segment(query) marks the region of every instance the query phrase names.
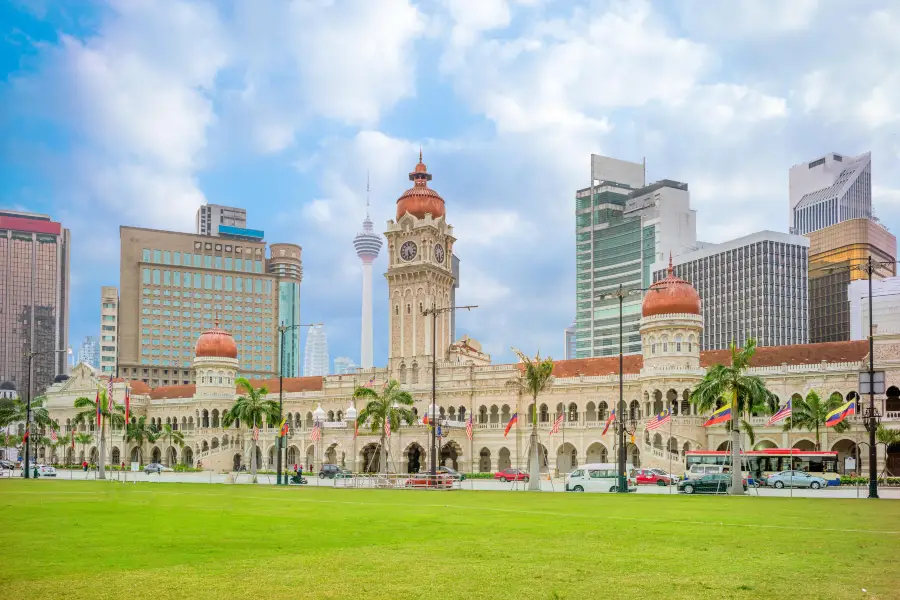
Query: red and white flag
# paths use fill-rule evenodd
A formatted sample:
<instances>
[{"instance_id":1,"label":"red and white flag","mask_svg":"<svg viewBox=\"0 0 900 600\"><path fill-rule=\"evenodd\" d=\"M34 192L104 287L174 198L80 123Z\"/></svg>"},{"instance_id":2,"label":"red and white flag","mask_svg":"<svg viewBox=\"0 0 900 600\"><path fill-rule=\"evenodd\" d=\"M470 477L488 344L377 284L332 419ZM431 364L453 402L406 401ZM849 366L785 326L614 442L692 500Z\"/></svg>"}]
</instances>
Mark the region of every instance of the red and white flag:
<instances>
[{"instance_id":1,"label":"red and white flag","mask_svg":"<svg viewBox=\"0 0 900 600\"><path fill-rule=\"evenodd\" d=\"M50 435L51 439L54 443L57 442L58 438L57 431L56 433L55 429L51 429L51 433Z\"/></svg>"},{"instance_id":2,"label":"red and white flag","mask_svg":"<svg viewBox=\"0 0 900 600\"><path fill-rule=\"evenodd\" d=\"M473 436L473 421L471 413L470 412L469 418L466 425L466 433L469 440L472 440Z\"/></svg>"},{"instance_id":3,"label":"red and white flag","mask_svg":"<svg viewBox=\"0 0 900 600\"><path fill-rule=\"evenodd\" d=\"M254 426L253 431L253 437L254 441L258 441L259 437L259 428L256 426Z\"/></svg>"},{"instance_id":4,"label":"red and white flag","mask_svg":"<svg viewBox=\"0 0 900 600\"><path fill-rule=\"evenodd\" d=\"M384 430L385 434L386 437L390 437L391 433L390 419L386 419L385 422Z\"/></svg>"},{"instance_id":5,"label":"red and white flag","mask_svg":"<svg viewBox=\"0 0 900 600\"><path fill-rule=\"evenodd\" d=\"M556 419L551 429L550 434L551 435L559 433L560 427L563 422L564 418L564 413L561 413Z\"/></svg>"},{"instance_id":6,"label":"red and white flag","mask_svg":"<svg viewBox=\"0 0 900 600\"><path fill-rule=\"evenodd\" d=\"M666 424L671 422L671 414L668 409L664 409L662 412L656 415L647 422L646 426L647 430L654 430Z\"/></svg>"},{"instance_id":7,"label":"red and white flag","mask_svg":"<svg viewBox=\"0 0 900 600\"><path fill-rule=\"evenodd\" d=\"M113 379L111 376L108 381L107 390L107 395L108 405L107 409L111 416L114 409L113 394Z\"/></svg>"},{"instance_id":8,"label":"red and white flag","mask_svg":"<svg viewBox=\"0 0 900 600\"><path fill-rule=\"evenodd\" d=\"M320 439L321 432L320 431L320 425L318 421L316 421L310 436L311 441L316 442Z\"/></svg>"},{"instance_id":9,"label":"red and white flag","mask_svg":"<svg viewBox=\"0 0 900 600\"><path fill-rule=\"evenodd\" d=\"M129 422L130 404L130 388L126 387L125 392L124 403L125 415L125 419L126 427Z\"/></svg>"}]
</instances>

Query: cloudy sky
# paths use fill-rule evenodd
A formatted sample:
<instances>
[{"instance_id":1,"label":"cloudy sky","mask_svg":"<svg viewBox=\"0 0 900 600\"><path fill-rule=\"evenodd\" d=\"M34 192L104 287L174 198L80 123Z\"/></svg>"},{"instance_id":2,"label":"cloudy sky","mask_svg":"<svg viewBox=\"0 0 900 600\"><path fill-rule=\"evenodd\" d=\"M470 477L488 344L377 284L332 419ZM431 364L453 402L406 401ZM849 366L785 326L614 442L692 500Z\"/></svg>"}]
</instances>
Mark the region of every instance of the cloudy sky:
<instances>
[{"instance_id":1,"label":"cloudy sky","mask_svg":"<svg viewBox=\"0 0 900 600\"><path fill-rule=\"evenodd\" d=\"M574 317L574 190L588 185L591 152L637 161L646 156L649 180L668 178L689 182L700 240L717 242L761 229L787 230L787 168L832 151L850 155L872 150L876 214L896 233L900 228L900 3L893 0L587 0L224 0L220 2L161 0L9 0L0 7L0 70L0 206L51 214L73 230L71 344L99 330L99 286L118 283L119 224L192 231L196 207L205 202L246 207L250 227L264 229L269 242L294 242L304 247L303 318L326 323L331 356L359 357L360 267L351 243L365 213L366 172L371 172L372 216L379 228L391 217L421 147L455 229L462 273L458 301L481 308L458 316L458 330L481 340L498 361L510 360L510 346L562 356L563 329ZM386 283L375 277L376 364L386 363ZM382 274L386 264L383 252L374 269Z\"/></svg>"}]
</instances>

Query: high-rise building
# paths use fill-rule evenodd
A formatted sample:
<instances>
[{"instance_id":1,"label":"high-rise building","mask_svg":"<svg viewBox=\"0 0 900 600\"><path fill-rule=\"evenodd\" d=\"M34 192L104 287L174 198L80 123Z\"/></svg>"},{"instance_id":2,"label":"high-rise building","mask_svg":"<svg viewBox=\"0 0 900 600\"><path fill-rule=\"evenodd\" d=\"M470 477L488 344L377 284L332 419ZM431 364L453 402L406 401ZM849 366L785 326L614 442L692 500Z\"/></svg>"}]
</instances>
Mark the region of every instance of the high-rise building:
<instances>
[{"instance_id":1,"label":"high-rise building","mask_svg":"<svg viewBox=\"0 0 900 600\"><path fill-rule=\"evenodd\" d=\"M118 312L119 302L118 288L114 286L101 286L101 332L99 354L100 371L103 374L116 376L118 359L118 334L116 330L119 316Z\"/></svg>"},{"instance_id":2,"label":"high-rise building","mask_svg":"<svg viewBox=\"0 0 900 600\"><path fill-rule=\"evenodd\" d=\"M565 337L564 346L564 360L570 360L575 358L577 354L577 349L576 344L577 340L576 329L576 323L574 322L564 330Z\"/></svg>"},{"instance_id":3,"label":"high-rise building","mask_svg":"<svg viewBox=\"0 0 900 600\"><path fill-rule=\"evenodd\" d=\"M278 371L286 377L300 377L300 288L303 272L300 245L280 243L270 245L270 258L267 271L277 277L278 295L278 324L291 327L285 330L283 347L279 338L278 342L276 362L280 365L283 360L284 367ZM283 349L284 355L280 356Z\"/></svg>"},{"instance_id":4,"label":"high-rise building","mask_svg":"<svg viewBox=\"0 0 900 600\"><path fill-rule=\"evenodd\" d=\"M334 374L340 375L353 373L358 367L350 357L336 357L334 360Z\"/></svg>"},{"instance_id":5,"label":"high-rise building","mask_svg":"<svg viewBox=\"0 0 900 600\"><path fill-rule=\"evenodd\" d=\"M100 369L100 344L96 336L86 336L79 348L77 360L80 363L84 363L95 369Z\"/></svg>"},{"instance_id":6,"label":"high-rise building","mask_svg":"<svg viewBox=\"0 0 900 600\"><path fill-rule=\"evenodd\" d=\"M369 216L369 185L367 180L367 212L363 224L363 229L354 239L354 246L362 264L362 307L361 330L360 363L363 368L373 368L373 324L372 315L373 311L372 298L372 263L378 255L383 242L380 235L374 234L373 223Z\"/></svg>"},{"instance_id":7,"label":"high-rise building","mask_svg":"<svg viewBox=\"0 0 900 600\"><path fill-rule=\"evenodd\" d=\"M806 235L810 239L809 260L809 322L811 343L838 341L857 339L851 337L850 299L848 295L848 286L852 281L869 278L867 274L859 268L866 263L870 255L876 263L889 262L891 265L877 265L873 279L882 279L896 274L896 238L881 224L871 219L859 218L845 221L817 230Z\"/></svg>"},{"instance_id":8,"label":"high-rise building","mask_svg":"<svg viewBox=\"0 0 900 600\"><path fill-rule=\"evenodd\" d=\"M326 332L321 324L308 328L304 357L304 376L324 376L329 374L329 356Z\"/></svg>"},{"instance_id":9,"label":"high-rise building","mask_svg":"<svg viewBox=\"0 0 900 600\"><path fill-rule=\"evenodd\" d=\"M890 277L885 279L872 281L872 312L874 316L872 325L875 334L900 334L900 277ZM848 287L850 324L850 340L867 340L869 333L869 300L868 281L864 279L857 279L849 283Z\"/></svg>"},{"instance_id":10,"label":"high-rise building","mask_svg":"<svg viewBox=\"0 0 900 600\"><path fill-rule=\"evenodd\" d=\"M789 219L791 233L802 235L852 219L872 218L871 154L867 152L859 156L851 157L831 153L810 162L792 166L789 172Z\"/></svg>"},{"instance_id":11,"label":"high-rise building","mask_svg":"<svg viewBox=\"0 0 900 600\"><path fill-rule=\"evenodd\" d=\"M691 208L687 184L670 180L663 180L645 186L645 165L596 155L591 155L591 187L576 191L576 353L578 358L609 356L619 353L619 299L612 295L621 287L628 293L623 302L623 350L627 355L641 351L639 326L642 295L639 290L651 285L651 265L671 251L677 252L696 244L696 214Z\"/></svg>"},{"instance_id":12,"label":"high-rise building","mask_svg":"<svg viewBox=\"0 0 900 600\"><path fill-rule=\"evenodd\" d=\"M229 228L246 229L246 210L242 208L230 207L214 204L206 204L198 207L196 218L196 234L210 236L218 236L222 233L231 232Z\"/></svg>"},{"instance_id":13,"label":"high-rise building","mask_svg":"<svg viewBox=\"0 0 900 600\"><path fill-rule=\"evenodd\" d=\"M118 368L120 376L144 381L152 386L181 384L192 381L193 344L201 333L212 328L216 322L233 335L238 348L241 377L264 378L277 376L277 366L279 277L266 268L266 242L215 238L200 235L123 226L120 230L120 305L117 324Z\"/></svg>"},{"instance_id":14,"label":"high-rise building","mask_svg":"<svg viewBox=\"0 0 900 600\"><path fill-rule=\"evenodd\" d=\"M54 380L55 376L66 372L69 317L69 270L71 246L70 232L46 215L0 210L0 381L11 381L23 397L42 394ZM29 378L29 352L33 352L32 367L33 377Z\"/></svg>"},{"instance_id":15,"label":"high-rise building","mask_svg":"<svg viewBox=\"0 0 900 600\"><path fill-rule=\"evenodd\" d=\"M703 332L701 347L706 350L727 349L732 343L743 345L748 338L755 338L759 346L775 346L808 343L807 281L809 240L804 237L769 231L763 231L719 244L708 244L697 250L675 256L671 263L675 275L691 283L699 293L702 302ZM665 262L660 261L653 265L655 282L666 277L668 270Z\"/></svg>"}]
</instances>

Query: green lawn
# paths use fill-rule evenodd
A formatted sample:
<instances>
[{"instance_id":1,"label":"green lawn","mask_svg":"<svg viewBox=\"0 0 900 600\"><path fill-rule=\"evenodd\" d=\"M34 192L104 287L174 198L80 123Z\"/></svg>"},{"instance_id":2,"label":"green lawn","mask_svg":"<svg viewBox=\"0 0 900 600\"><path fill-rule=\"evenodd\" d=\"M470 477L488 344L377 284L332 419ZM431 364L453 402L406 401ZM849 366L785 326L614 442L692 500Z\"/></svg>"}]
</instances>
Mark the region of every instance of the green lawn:
<instances>
[{"instance_id":1,"label":"green lawn","mask_svg":"<svg viewBox=\"0 0 900 600\"><path fill-rule=\"evenodd\" d=\"M128 599L190 598L194 599L401 598L569 598L900 598L900 501L704 497L488 492L382 491L219 485L0 480L3 524L0 535L0 598Z\"/></svg>"}]
</instances>

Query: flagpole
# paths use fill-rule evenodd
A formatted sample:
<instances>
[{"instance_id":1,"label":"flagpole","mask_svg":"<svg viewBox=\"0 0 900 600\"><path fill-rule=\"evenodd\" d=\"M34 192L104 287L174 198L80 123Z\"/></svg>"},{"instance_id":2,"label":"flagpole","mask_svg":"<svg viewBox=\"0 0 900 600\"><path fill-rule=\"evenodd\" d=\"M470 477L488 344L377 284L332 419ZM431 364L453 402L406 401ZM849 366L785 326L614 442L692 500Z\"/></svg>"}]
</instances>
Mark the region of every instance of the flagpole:
<instances>
[{"instance_id":1,"label":"flagpole","mask_svg":"<svg viewBox=\"0 0 900 600\"><path fill-rule=\"evenodd\" d=\"M565 451L565 419L564 417L562 423L561 421L562 429L562 446ZM557 475L559 475L559 459L557 459ZM572 466L570 463L570 468L572 468Z\"/></svg>"},{"instance_id":2,"label":"flagpole","mask_svg":"<svg viewBox=\"0 0 900 600\"><path fill-rule=\"evenodd\" d=\"M672 453L670 448L669 451L669 487L669 493L671 496L673 484L672 461ZM670 442L672 438L672 429L673 421L671 413L669 415L669 422L670 426L669 428L670 438ZM675 401L677 404L677 397Z\"/></svg>"}]
</instances>

